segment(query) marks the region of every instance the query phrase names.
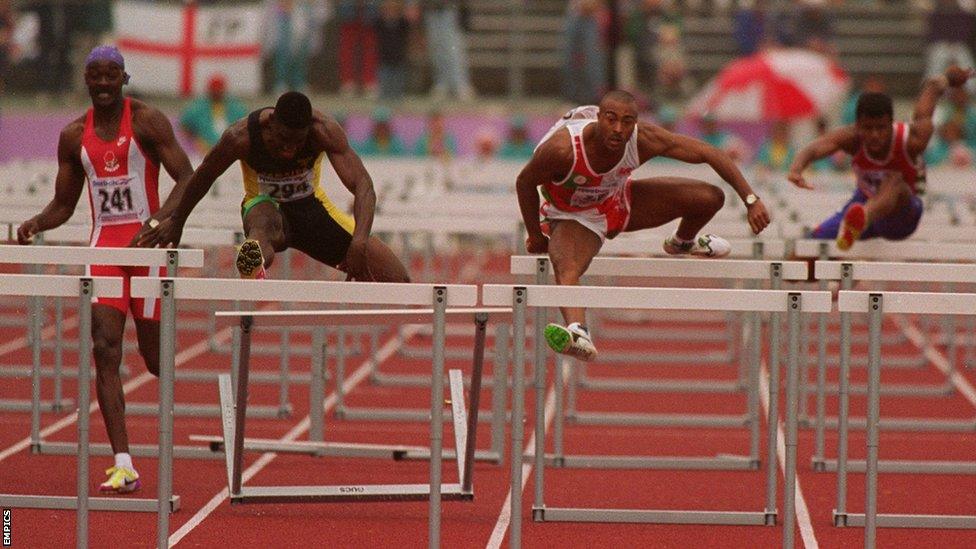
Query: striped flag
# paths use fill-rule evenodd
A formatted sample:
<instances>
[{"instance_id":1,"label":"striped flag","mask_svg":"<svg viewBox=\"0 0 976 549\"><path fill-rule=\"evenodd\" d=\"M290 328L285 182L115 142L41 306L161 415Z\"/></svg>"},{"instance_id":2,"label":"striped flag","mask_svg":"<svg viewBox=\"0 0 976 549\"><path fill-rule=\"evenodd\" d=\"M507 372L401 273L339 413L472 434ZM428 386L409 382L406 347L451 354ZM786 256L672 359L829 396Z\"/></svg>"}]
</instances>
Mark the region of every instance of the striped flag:
<instances>
[{"instance_id":1,"label":"striped flag","mask_svg":"<svg viewBox=\"0 0 976 549\"><path fill-rule=\"evenodd\" d=\"M219 72L227 78L229 92L246 96L258 94L261 88L261 70L260 45L262 9L258 3L240 6L200 7L193 3L185 5L163 5L133 0L123 0L115 3L113 13L119 47L125 58L127 71L132 75L130 88L138 92L188 97L203 91L210 76Z\"/></svg>"}]
</instances>

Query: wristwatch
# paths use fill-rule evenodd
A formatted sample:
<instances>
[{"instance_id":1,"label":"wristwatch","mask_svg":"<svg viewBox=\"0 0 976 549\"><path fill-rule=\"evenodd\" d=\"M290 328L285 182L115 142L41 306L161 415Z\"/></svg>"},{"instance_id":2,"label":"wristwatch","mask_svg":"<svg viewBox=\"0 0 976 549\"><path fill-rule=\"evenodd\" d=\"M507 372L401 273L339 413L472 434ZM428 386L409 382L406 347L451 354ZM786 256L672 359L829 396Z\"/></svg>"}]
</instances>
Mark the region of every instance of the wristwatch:
<instances>
[{"instance_id":1,"label":"wristwatch","mask_svg":"<svg viewBox=\"0 0 976 549\"><path fill-rule=\"evenodd\" d=\"M757 195L750 193L745 197L744 201L747 206L750 206L754 204L759 201L759 197Z\"/></svg>"}]
</instances>

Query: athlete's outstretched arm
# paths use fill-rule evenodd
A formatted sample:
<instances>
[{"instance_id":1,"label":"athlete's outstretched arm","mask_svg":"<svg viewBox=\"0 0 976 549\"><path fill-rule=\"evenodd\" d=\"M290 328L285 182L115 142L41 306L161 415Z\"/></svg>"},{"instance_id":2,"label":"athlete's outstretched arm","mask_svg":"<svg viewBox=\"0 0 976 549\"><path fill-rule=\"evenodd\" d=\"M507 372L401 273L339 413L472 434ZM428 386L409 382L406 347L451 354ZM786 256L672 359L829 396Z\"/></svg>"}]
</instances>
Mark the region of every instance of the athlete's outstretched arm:
<instances>
[{"instance_id":1,"label":"athlete's outstretched arm","mask_svg":"<svg viewBox=\"0 0 976 549\"><path fill-rule=\"evenodd\" d=\"M354 195L353 212L355 227L346 258L347 274L357 280L371 280L368 263L367 248L375 211L376 196L372 180L361 159L350 146L347 137L339 124L330 118L325 118L321 127L316 124L314 131L321 131L319 138L324 140L326 153L341 182Z\"/></svg>"},{"instance_id":2,"label":"athlete's outstretched arm","mask_svg":"<svg viewBox=\"0 0 976 549\"><path fill-rule=\"evenodd\" d=\"M60 226L70 218L74 211L84 186L85 176L80 157L83 126L81 121L75 121L64 128L60 134L57 153L58 161L58 170L55 182L55 194L53 198L41 212L20 225L17 231L18 244L28 244L35 234Z\"/></svg>"},{"instance_id":3,"label":"athlete's outstretched arm","mask_svg":"<svg viewBox=\"0 0 976 549\"><path fill-rule=\"evenodd\" d=\"M662 128L642 123L639 127L639 141L656 156L664 156L685 162L697 164L706 163L731 186L745 204L747 195L755 193L732 159L726 153L700 140L670 132ZM757 235L770 223L770 216L763 203L760 199L747 207L747 216L751 230ZM641 158L646 158L642 153Z\"/></svg>"},{"instance_id":4,"label":"athlete's outstretched arm","mask_svg":"<svg viewBox=\"0 0 976 549\"><path fill-rule=\"evenodd\" d=\"M814 187L803 178L803 171L814 161L831 155L841 149L852 150L855 137L853 126L848 126L833 130L814 140L797 153L790 167L787 178L792 183L800 188L813 189Z\"/></svg>"},{"instance_id":5,"label":"athlete's outstretched arm","mask_svg":"<svg viewBox=\"0 0 976 549\"><path fill-rule=\"evenodd\" d=\"M926 79L914 106L913 115L907 145L909 155L914 158L926 149L935 129L932 118L937 104L945 90L951 86L956 87L964 85L973 74L973 69L962 69L957 66L947 68L945 74Z\"/></svg>"},{"instance_id":6,"label":"athlete's outstretched arm","mask_svg":"<svg viewBox=\"0 0 976 549\"><path fill-rule=\"evenodd\" d=\"M157 220L169 216L179 199L178 193L184 189L187 181L194 173L190 161L185 152L176 140L170 121L162 112L154 108L149 108L140 113L134 129L141 142L150 144L159 162L176 183L168 198L154 216Z\"/></svg>"},{"instance_id":7,"label":"athlete's outstretched arm","mask_svg":"<svg viewBox=\"0 0 976 549\"><path fill-rule=\"evenodd\" d=\"M537 188L549 181L562 179L572 167L572 154L566 131L557 133L539 147L517 177L516 188L519 206L527 234L526 248L529 253L546 253L548 248L548 240L542 231L539 219L540 200Z\"/></svg>"},{"instance_id":8,"label":"athlete's outstretched arm","mask_svg":"<svg viewBox=\"0 0 976 549\"><path fill-rule=\"evenodd\" d=\"M134 239L135 246L145 247L174 247L178 245L182 235L183 228L187 218L193 209L206 194L214 182L238 157L239 128L235 126L225 131L218 143L210 150L196 170L187 178L178 182L159 211L165 213L165 218L158 213L140 231Z\"/></svg>"}]
</instances>

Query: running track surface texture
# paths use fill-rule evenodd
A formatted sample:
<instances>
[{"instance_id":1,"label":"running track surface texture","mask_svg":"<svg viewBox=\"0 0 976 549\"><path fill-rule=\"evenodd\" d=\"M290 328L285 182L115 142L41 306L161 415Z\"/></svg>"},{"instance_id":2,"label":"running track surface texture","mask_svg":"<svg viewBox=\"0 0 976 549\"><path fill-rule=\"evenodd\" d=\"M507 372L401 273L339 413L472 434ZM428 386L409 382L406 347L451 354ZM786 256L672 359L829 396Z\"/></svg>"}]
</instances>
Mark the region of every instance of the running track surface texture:
<instances>
[{"instance_id":1,"label":"running track surface texture","mask_svg":"<svg viewBox=\"0 0 976 549\"><path fill-rule=\"evenodd\" d=\"M424 547L427 542L427 503L380 503L229 505L223 460L175 459L173 492L181 497L183 507L170 518L170 546L207 547L230 544L246 547ZM547 506L760 511L764 504L764 472L546 469ZM523 494L523 546L528 547L781 547L783 527L622 524L533 523L531 516L533 481L527 461ZM745 429L645 428L567 424L565 450L575 454L689 456L748 453L748 434ZM428 463L247 453L245 463L246 485L323 485L428 482ZM502 465L477 463L474 502L443 502L442 547L495 547L508 546L509 456ZM76 458L33 454L26 448L29 414L0 412L0 492L74 495ZM863 529L832 527L835 474L811 471L814 431L801 428L799 441L796 545L804 547L855 547L863 545ZM969 475L880 474L880 513L976 514L976 480ZM655 364L655 351L686 351L689 355L719 348L722 343L648 342L606 339L598 340L601 351L630 351L640 355L633 363L592 365L588 371L592 376L735 380L734 365ZM587 391L580 393L580 410L689 414L736 414L746 407L743 394L617 393ZM976 453L975 433L881 433L881 459L972 460ZM68 547L74 544L74 511L11 509L12 547ZM428 445L428 424L338 420L328 413L325 438L331 441ZM149 547L155 545L156 514L91 512L91 547ZM349 405L428 408L430 389L380 386L366 378L366 356L348 359ZM948 397L882 397L882 417L976 417L976 403L957 393ZM975 531L878 528L878 547L976 548ZM249 419L247 436L288 440L307 439L308 386L292 383L289 394L295 412L285 419ZM210 351L204 331L180 329L177 344L177 369L229 370L230 355ZM157 402L157 384L142 367L130 326L124 360L132 373L126 381L127 402ZM380 370L398 373L429 373L429 359L400 356L397 338L388 332L380 340ZM174 443L187 446L191 434L219 435L219 419L176 417ZM41 424L47 441L75 441L76 425L69 414L44 413ZM176 402L217 403L217 382L176 382ZM883 382L939 383L942 378L932 361L918 368L885 370ZM20 329L7 329L0 338L3 365L30 363ZM128 425L131 443L154 443L157 435L155 417L129 416ZM677 323L651 319L640 321L644 326L681 326L695 332L722 331L724 324L704 318ZM916 317L887 318L882 333L892 335L928 330ZM141 497L155 496L156 460L135 458L142 477ZM30 398L29 379L0 378L1 398ZM864 476L850 474L848 511L863 512ZM525 443L528 450L543 438L533 431L534 391L527 383ZM252 384L250 404L278 404L278 386ZM884 347L885 356L922 356L918 346L910 338ZM91 482L94 496L111 457L92 457ZM251 371L278 371L277 357L254 356ZM851 459L865 457L863 431L851 432ZM106 442L101 416L94 412L91 429L93 442ZM449 348L470 349L472 337L462 334L448 337ZM430 347L430 338L420 331L405 342L412 347ZM862 395L853 395L851 415L864 416L866 403ZM308 373L308 358L292 357L292 371ZM258 331L254 341L277 345L277 335ZM827 430L827 457L835 457L836 433ZM180 308L181 319L204 319L207 313ZM488 447L489 423L480 424L479 447ZM470 361L449 359L447 367L470 371ZM333 381L327 382L327 411L335 406ZM945 360L945 347L929 349L929 359ZM308 334L292 334L291 345L308 345ZM854 367L851 382L863 383L866 369ZM454 482L455 467L444 462L445 481ZM16 304L7 304L1 315L23 314ZM968 369L963 382L976 386L976 370ZM74 382L65 380L65 395L75 395ZM490 391L485 389L481 409L490 407ZM829 396L826 409L833 415L837 400ZM64 333L65 341L77 341L76 329ZM551 404L553 373L550 367L547 393ZM445 425L445 445L453 440L449 423ZM837 381L836 368L828 368L828 380ZM864 344L856 344L854 355L866 353ZM51 398L51 383L45 382L44 397ZM544 436L548 448L552 443L551 427ZM491 376L491 360L486 360L486 380ZM46 350L43 363L50 364L52 355ZM229 341L228 329L217 336ZM783 509L781 487L777 507ZM867 332L860 324L854 334ZM76 359L69 351L67 365Z\"/></svg>"}]
</instances>

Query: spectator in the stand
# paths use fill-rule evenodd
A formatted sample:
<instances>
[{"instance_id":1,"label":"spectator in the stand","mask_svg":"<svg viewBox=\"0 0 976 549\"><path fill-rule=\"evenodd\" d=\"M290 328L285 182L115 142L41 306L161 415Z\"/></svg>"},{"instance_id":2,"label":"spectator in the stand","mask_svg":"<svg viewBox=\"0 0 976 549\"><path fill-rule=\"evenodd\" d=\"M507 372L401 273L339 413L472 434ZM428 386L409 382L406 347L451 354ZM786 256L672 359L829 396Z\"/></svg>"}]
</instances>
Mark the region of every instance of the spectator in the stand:
<instances>
[{"instance_id":1,"label":"spectator in the stand","mask_svg":"<svg viewBox=\"0 0 976 549\"><path fill-rule=\"evenodd\" d=\"M835 53L834 41L833 18L823 0L799 0L796 15L795 37L798 45L826 55L831 55Z\"/></svg>"},{"instance_id":2,"label":"spectator in the stand","mask_svg":"<svg viewBox=\"0 0 976 549\"><path fill-rule=\"evenodd\" d=\"M379 0L338 0L336 7L336 17L339 29L339 73L341 94L348 97L354 96L359 89L367 96L374 98L378 95L377 74L377 33L376 24L379 19L380 5Z\"/></svg>"},{"instance_id":3,"label":"spectator in the stand","mask_svg":"<svg viewBox=\"0 0 976 549\"><path fill-rule=\"evenodd\" d=\"M635 0L635 5L627 15L626 33L634 48L637 78L642 89L652 92L656 90L659 78L661 35L662 29L666 34L670 32L669 26L680 25L680 14L665 0Z\"/></svg>"},{"instance_id":4,"label":"spectator in the stand","mask_svg":"<svg viewBox=\"0 0 976 549\"><path fill-rule=\"evenodd\" d=\"M972 2L963 3L959 0L936 0L932 12L928 15L927 48L927 60L926 73L928 77L939 75L949 66L955 64L966 67L975 66L970 47L976 30L976 18ZM976 81L970 81L966 88L971 92L976 92Z\"/></svg>"},{"instance_id":5,"label":"spectator in the stand","mask_svg":"<svg viewBox=\"0 0 976 549\"><path fill-rule=\"evenodd\" d=\"M273 94L278 95L288 90L308 92L308 60L321 47L321 28L328 15L326 4L321 0L266 0L264 21L265 27L263 45L266 54L271 56L273 67Z\"/></svg>"},{"instance_id":6,"label":"spectator in the stand","mask_svg":"<svg viewBox=\"0 0 976 549\"><path fill-rule=\"evenodd\" d=\"M875 74L866 77L860 88L861 89L854 89L846 101L842 109L840 125L849 125L854 123L856 118L856 109L858 101L862 94L867 93L887 93L887 86L885 81L881 75Z\"/></svg>"},{"instance_id":7,"label":"spectator in the stand","mask_svg":"<svg viewBox=\"0 0 976 549\"><path fill-rule=\"evenodd\" d=\"M736 136L719 128L717 118L711 113L707 113L700 118L701 140L724 152L734 160L738 162L743 160L747 155L746 145Z\"/></svg>"},{"instance_id":8,"label":"spectator in the stand","mask_svg":"<svg viewBox=\"0 0 976 549\"><path fill-rule=\"evenodd\" d=\"M375 27L378 40L378 50L379 66L378 70L379 94L382 99L394 100L402 98L406 90L407 74L407 59L409 43L410 24L404 13L402 0L383 0L380 17L376 21Z\"/></svg>"},{"instance_id":9,"label":"spectator in the stand","mask_svg":"<svg viewBox=\"0 0 976 549\"><path fill-rule=\"evenodd\" d=\"M947 96L948 101L941 105L937 109L935 117L938 125L943 125L949 121L953 121L960 125L966 143L971 148L976 150L976 106L971 103L969 94L965 88L953 88L948 91Z\"/></svg>"},{"instance_id":10,"label":"spectator in the stand","mask_svg":"<svg viewBox=\"0 0 976 549\"><path fill-rule=\"evenodd\" d=\"M765 40L766 10L766 0L741 0L736 8L733 18L733 33L736 43L737 51L740 56L747 56L758 52L763 45Z\"/></svg>"},{"instance_id":11,"label":"spectator in the stand","mask_svg":"<svg viewBox=\"0 0 976 549\"><path fill-rule=\"evenodd\" d=\"M690 91L687 75L687 60L682 37L683 30L681 18L675 13L659 27L657 52L658 74L658 81L662 93L672 97L683 97L688 95Z\"/></svg>"},{"instance_id":12,"label":"spectator in the stand","mask_svg":"<svg viewBox=\"0 0 976 549\"><path fill-rule=\"evenodd\" d=\"M947 165L959 168L971 167L973 163L973 151L966 143L963 126L958 120L949 119L940 127L930 143L924 154L925 164L929 166Z\"/></svg>"},{"instance_id":13,"label":"spectator in the stand","mask_svg":"<svg viewBox=\"0 0 976 549\"><path fill-rule=\"evenodd\" d=\"M464 0L411 0L414 15L417 7L421 8L430 58L433 69L433 85L431 93L436 100L452 95L463 101L472 101L476 94L471 83L466 48L461 18Z\"/></svg>"},{"instance_id":14,"label":"spectator in the stand","mask_svg":"<svg viewBox=\"0 0 976 549\"><path fill-rule=\"evenodd\" d=\"M784 172L788 170L795 154L795 148L792 142L791 129L790 123L784 120L778 120L773 123L770 135L760 147L755 160L757 166L771 171Z\"/></svg>"},{"instance_id":15,"label":"spectator in the stand","mask_svg":"<svg viewBox=\"0 0 976 549\"><path fill-rule=\"evenodd\" d=\"M509 130L508 135L498 152L498 157L505 159L527 159L531 157L535 148L535 144L529 139L526 120L524 116L520 115L514 115L509 122Z\"/></svg>"},{"instance_id":16,"label":"spectator in the stand","mask_svg":"<svg viewBox=\"0 0 976 549\"><path fill-rule=\"evenodd\" d=\"M656 114L656 120L658 125L670 132L674 133L677 128L677 124L679 117L679 113L675 108L668 105L664 105L659 108Z\"/></svg>"},{"instance_id":17,"label":"spectator in the stand","mask_svg":"<svg viewBox=\"0 0 976 549\"><path fill-rule=\"evenodd\" d=\"M478 162L486 162L494 158L499 149L497 135L493 129L488 127L484 127L477 132L474 139L475 159Z\"/></svg>"},{"instance_id":18,"label":"spectator in the stand","mask_svg":"<svg viewBox=\"0 0 976 549\"><path fill-rule=\"evenodd\" d=\"M600 32L600 19L604 13L603 0L569 0L567 8L563 40L563 98L581 105L595 103L606 86L606 71L607 57L606 46Z\"/></svg>"},{"instance_id":19,"label":"spectator in the stand","mask_svg":"<svg viewBox=\"0 0 976 549\"><path fill-rule=\"evenodd\" d=\"M448 160L457 155L457 142L455 137L447 130L443 114L438 111L434 111L429 114L425 131L418 139L414 146L414 153L418 156L436 158L442 160Z\"/></svg>"},{"instance_id":20,"label":"spectator in the stand","mask_svg":"<svg viewBox=\"0 0 976 549\"><path fill-rule=\"evenodd\" d=\"M361 142L352 147L362 156L402 156L406 154L406 148L400 137L394 133L391 122L392 114L389 108L379 107L374 110L372 116L372 127L368 136Z\"/></svg>"},{"instance_id":21,"label":"spectator in the stand","mask_svg":"<svg viewBox=\"0 0 976 549\"><path fill-rule=\"evenodd\" d=\"M13 33L14 29L14 23L13 12L9 0L0 0L0 97L4 92L5 78L14 53Z\"/></svg>"},{"instance_id":22,"label":"spectator in the stand","mask_svg":"<svg viewBox=\"0 0 976 549\"><path fill-rule=\"evenodd\" d=\"M240 100L228 95L226 78L220 74L213 74L207 82L207 94L192 101L183 111L180 118L180 124L183 130L192 138L198 154L205 154L220 138L223 133L231 124L247 116L247 108Z\"/></svg>"},{"instance_id":23,"label":"spectator in the stand","mask_svg":"<svg viewBox=\"0 0 976 549\"><path fill-rule=\"evenodd\" d=\"M40 46L40 62L42 89L42 94L52 94L57 98L70 91L74 83L72 63L72 41L76 34L83 19L82 15L84 7L61 2L42 2L31 8L38 14L39 24L37 42Z\"/></svg>"}]
</instances>

